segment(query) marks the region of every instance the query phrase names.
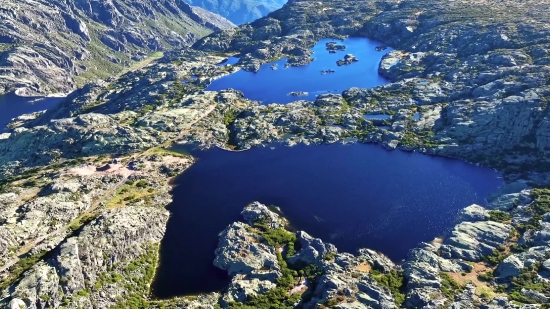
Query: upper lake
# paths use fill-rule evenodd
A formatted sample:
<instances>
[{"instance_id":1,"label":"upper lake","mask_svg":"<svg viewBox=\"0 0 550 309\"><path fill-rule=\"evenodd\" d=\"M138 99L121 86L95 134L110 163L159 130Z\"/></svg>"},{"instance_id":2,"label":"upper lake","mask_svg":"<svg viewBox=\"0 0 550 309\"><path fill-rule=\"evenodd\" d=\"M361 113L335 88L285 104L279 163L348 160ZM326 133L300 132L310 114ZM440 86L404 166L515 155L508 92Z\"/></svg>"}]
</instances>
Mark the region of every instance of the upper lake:
<instances>
[{"instance_id":1,"label":"upper lake","mask_svg":"<svg viewBox=\"0 0 550 309\"><path fill-rule=\"evenodd\" d=\"M312 56L316 60L305 66L284 68L287 58L282 58L274 62L263 65L257 73L249 72L242 70L214 81L205 89L216 91L232 88L243 92L246 98L261 101L266 104L273 103L287 103L301 99L314 100L317 95L325 93L340 93L352 87L370 88L390 82L378 74L378 66L383 56L392 49L388 48L383 51L377 51L376 47L384 45L377 41L364 38L349 38L343 41L328 39L321 40L312 48L314 52ZM346 50L339 50L335 53L330 53L326 48L327 42L335 42L346 46ZM343 59L346 54L353 54L359 61L346 65L338 66L336 62ZM296 96L287 95L291 92L307 92L308 96ZM334 70L334 73L321 74L321 71ZM230 58L228 63L234 63L236 58ZM276 70L271 69L272 65L276 65Z\"/></svg>"},{"instance_id":2,"label":"upper lake","mask_svg":"<svg viewBox=\"0 0 550 309\"><path fill-rule=\"evenodd\" d=\"M455 222L458 213L461 209L474 203L486 205L485 198L503 184L496 171L455 160L399 151L387 151L376 145L355 144L351 145L333 144L329 145L264 148L256 148L242 152L229 152L219 149L190 153L199 160L177 178L173 191L174 201L169 207L171 215L161 247L160 264L153 287L153 295L162 298L224 289L229 281L225 273L212 265L220 231L231 223L240 219L240 211L252 201L279 206L294 228L336 245L340 252L354 252L359 248L370 248L383 252L395 261L404 259L408 251L422 241L429 241L448 232Z\"/></svg>"},{"instance_id":3,"label":"upper lake","mask_svg":"<svg viewBox=\"0 0 550 309\"><path fill-rule=\"evenodd\" d=\"M49 109L58 103L64 98L60 97L22 97L12 93L4 95L0 95L0 132L7 131L6 127L12 119L23 115Z\"/></svg>"}]
</instances>

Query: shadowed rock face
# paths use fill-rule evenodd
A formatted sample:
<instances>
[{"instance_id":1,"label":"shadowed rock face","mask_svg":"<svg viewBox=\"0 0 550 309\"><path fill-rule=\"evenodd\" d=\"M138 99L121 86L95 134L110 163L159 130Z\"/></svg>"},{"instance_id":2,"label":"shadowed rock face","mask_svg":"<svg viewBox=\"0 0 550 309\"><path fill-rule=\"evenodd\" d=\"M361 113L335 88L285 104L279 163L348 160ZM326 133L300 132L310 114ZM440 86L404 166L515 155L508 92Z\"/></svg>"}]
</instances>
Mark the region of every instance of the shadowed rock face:
<instances>
[{"instance_id":1,"label":"shadowed rock face","mask_svg":"<svg viewBox=\"0 0 550 309\"><path fill-rule=\"evenodd\" d=\"M203 8L207 10L221 15L230 20L236 24L242 24L251 22L268 14L273 11L282 7L287 1L285 0L240 0L236 1L230 0L186 0L189 4Z\"/></svg>"},{"instance_id":2,"label":"shadowed rock face","mask_svg":"<svg viewBox=\"0 0 550 309\"><path fill-rule=\"evenodd\" d=\"M232 23L220 16L202 9L190 6L182 1L168 0L155 1L99 0L44 0L38 1L22 0L7 0L0 3L0 18L3 22L0 26L0 94L13 91L26 95L71 91L78 85L92 78L105 78L113 75L132 62L142 60L150 53L168 48L188 46L198 38L212 31L234 27Z\"/></svg>"}]
</instances>

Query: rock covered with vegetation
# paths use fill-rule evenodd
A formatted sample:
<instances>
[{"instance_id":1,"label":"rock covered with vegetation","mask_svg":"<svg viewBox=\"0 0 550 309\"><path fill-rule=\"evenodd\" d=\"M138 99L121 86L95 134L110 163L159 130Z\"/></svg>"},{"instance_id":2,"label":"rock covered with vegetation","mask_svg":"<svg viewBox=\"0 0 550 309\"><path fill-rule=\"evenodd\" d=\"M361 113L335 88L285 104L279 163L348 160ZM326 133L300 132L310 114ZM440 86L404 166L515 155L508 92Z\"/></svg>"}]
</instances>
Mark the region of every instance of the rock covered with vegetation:
<instances>
[{"instance_id":1,"label":"rock covered with vegetation","mask_svg":"<svg viewBox=\"0 0 550 309\"><path fill-rule=\"evenodd\" d=\"M25 308L66 307L126 308L130 306L144 306L158 259L158 248L164 234L169 214L165 208L171 201L168 179L181 172L192 163L193 159L156 148L140 155L111 160L107 157L85 159L75 163L57 167L51 166L43 170L42 174L28 175L3 186L0 198L3 202L0 229L2 254L0 258L0 306L14 306L23 303Z\"/></svg>"},{"instance_id":2,"label":"rock covered with vegetation","mask_svg":"<svg viewBox=\"0 0 550 309\"><path fill-rule=\"evenodd\" d=\"M325 305L331 307L341 303L349 303L352 308L369 308L373 306L383 308L396 308L389 288L367 275L372 265L388 264L387 258L370 251L364 251L365 255L354 256L347 253L339 254L334 246L312 237L302 231L294 233L285 229L285 220L262 204L255 202L246 207L242 213L247 223L234 223L226 228L220 237L214 265L228 271L232 278L231 284L223 295L220 303L223 308L293 308L297 306L305 308L314 308ZM379 278L386 278L385 275L378 273ZM250 213L257 214L251 218Z\"/></svg>"},{"instance_id":3,"label":"rock covered with vegetation","mask_svg":"<svg viewBox=\"0 0 550 309\"><path fill-rule=\"evenodd\" d=\"M488 253L484 253L482 258L447 256L444 248L453 242L450 237L442 242L422 243L410 251L404 264L395 264L380 253L367 249L360 249L355 255L348 253L338 253L334 246L312 237L302 231L290 232L283 227L270 227L268 218L281 218L258 201L244 208L243 215L250 212L261 213L255 220L230 225L222 234L218 246L215 265L227 270L234 278L220 301L221 308L442 308L520 308L519 303L544 305L550 292L548 288L549 272L546 265L550 255L549 246L538 243L533 247L521 243L526 234L533 234L526 227L512 223L514 229ZM491 211L491 217L462 222L481 222L489 225L504 222L509 224L513 216L501 211ZM232 272L218 261L222 259L227 260L228 252L240 252L232 257L234 265L251 265ZM532 196L539 196L533 203L523 206L531 208L549 197L549 192L535 190ZM480 234L467 234L462 237L465 243L478 243ZM542 219L540 233L545 233L545 219L548 213ZM261 266L265 282L258 279ZM481 230L481 234L491 235L491 230ZM267 280L265 273L277 272ZM487 246L480 242L479 249ZM530 308L526 304L521 308ZM257 250L258 246L266 249Z\"/></svg>"}]
</instances>

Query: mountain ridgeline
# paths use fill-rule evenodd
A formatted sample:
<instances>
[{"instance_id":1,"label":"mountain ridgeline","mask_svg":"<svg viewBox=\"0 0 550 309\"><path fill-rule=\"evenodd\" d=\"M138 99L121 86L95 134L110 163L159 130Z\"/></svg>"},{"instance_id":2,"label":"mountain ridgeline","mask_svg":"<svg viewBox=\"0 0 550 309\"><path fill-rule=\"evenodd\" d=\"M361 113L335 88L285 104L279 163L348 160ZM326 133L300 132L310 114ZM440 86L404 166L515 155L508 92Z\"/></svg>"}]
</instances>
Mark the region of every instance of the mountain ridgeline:
<instances>
[{"instance_id":1,"label":"mountain ridgeline","mask_svg":"<svg viewBox=\"0 0 550 309\"><path fill-rule=\"evenodd\" d=\"M191 6L181 0L161 0L157 1L139 0L83 0L79 1L71 0L7 0L0 3L0 90L0 94L15 91L23 95L46 94L60 92L67 93L93 78L106 78L115 75L133 62L142 60L152 53L170 48L181 48L193 43L197 39L214 31L235 26L223 17L200 8Z\"/></svg>"},{"instance_id":2,"label":"mountain ridgeline","mask_svg":"<svg viewBox=\"0 0 550 309\"><path fill-rule=\"evenodd\" d=\"M191 5L200 7L223 16L236 24L242 24L251 22L261 17L265 16L269 13L282 7L287 1L285 0L240 0L236 1L228 0L185 0Z\"/></svg>"}]
</instances>

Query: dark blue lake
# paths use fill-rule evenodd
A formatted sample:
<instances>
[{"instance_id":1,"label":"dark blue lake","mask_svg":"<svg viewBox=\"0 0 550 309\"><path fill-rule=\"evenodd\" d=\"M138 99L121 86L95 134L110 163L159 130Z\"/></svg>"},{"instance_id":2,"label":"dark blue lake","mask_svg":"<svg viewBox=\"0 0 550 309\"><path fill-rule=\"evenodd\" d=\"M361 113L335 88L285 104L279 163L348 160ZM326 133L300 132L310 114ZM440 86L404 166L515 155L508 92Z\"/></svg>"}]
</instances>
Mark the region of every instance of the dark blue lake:
<instances>
[{"instance_id":1,"label":"dark blue lake","mask_svg":"<svg viewBox=\"0 0 550 309\"><path fill-rule=\"evenodd\" d=\"M315 53L311 56L317 60L306 66L284 68L286 58L261 66L259 72L253 73L242 70L214 81L206 90L221 90L231 88L242 91L247 98L261 101L266 104L273 103L287 103L301 99L314 100L317 95L325 93L340 93L352 87L369 88L388 83L389 81L378 74L378 67L383 55L389 52L391 48L381 51L376 51L376 47L384 44L377 41L364 38L350 38L343 41L328 39L320 40L312 49ZM349 53L355 55L359 61L347 65L339 66L335 63ZM326 42L337 42L346 46L346 50L340 50L335 53L330 53L326 48ZM287 95L291 92L308 92L307 96L296 97ZM334 73L321 74L321 71L334 70ZM228 63L234 63L236 58L232 57ZM271 69L271 65L276 65L276 70Z\"/></svg>"},{"instance_id":2,"label":"dark blue lake","mask_svg":"<svg viewBox=\"0 0 550 309\"><path fill-rule=\"evenodd\" d=\"M340 252L355 253L358 248L368 247L383 252L395 261L404 259L408 251L422 241L429 241L448 232L453 225L459 210L473 203L485 205L485 198L503 184L495 171L456 160L398 151L389 152L378 146L361 144L347 145L334 145L257 148L242 152L229 152L218 149L192 153L199 160L177 179L173 190L174 202L168 207L172 214L161 248L161 261L153 287L153 294L161 298L223 289L228 283L225 273L212 265L219 234L229 224L240 219L240 213L244 206L253 201L279 206L295 228L336 245Z\"/></svg>"},{"instance_id":3,"label":"dark blue lake","mask_svg":"<svg viewBox=\"0 0 550 309\"><path fill-rule=\"evenodd\" d=\"M8 130L6 127L12 119L22 115L36 112L48 109L54 106L64 98L54 97L22 97L11 93L4 95L0 95L0 132Z\"/></svg>"}]
</instances>

